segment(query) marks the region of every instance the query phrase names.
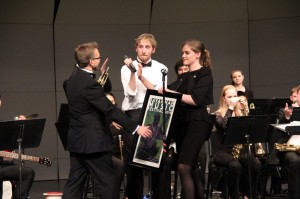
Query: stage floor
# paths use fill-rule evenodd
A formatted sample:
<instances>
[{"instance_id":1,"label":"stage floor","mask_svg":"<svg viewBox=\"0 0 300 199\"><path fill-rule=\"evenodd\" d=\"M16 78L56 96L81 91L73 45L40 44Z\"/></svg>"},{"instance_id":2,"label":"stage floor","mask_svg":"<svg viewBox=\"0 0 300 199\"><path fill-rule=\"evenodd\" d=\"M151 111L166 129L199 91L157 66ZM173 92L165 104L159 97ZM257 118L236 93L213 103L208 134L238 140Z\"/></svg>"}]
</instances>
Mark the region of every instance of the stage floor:
<instances>
[{"instance_id":1,"label":"stage floor","mask_svg":"<svg viewBox=\"0 0 300 199\"><path fill-rule=\"evenodd\" d=\"M62 180L58 181L56 180L53 180L49 181L35 181L33 185L30 193L31 199L45 199L45 196L43 196L43 193L48 192L62 192L65 184L66 180ZM287 198L286 195L274 195L272 196L267 196L264 198L268 199L283 198ZM145 179L145 187L144 192L147 193L148 193L149 190L147 181L148 183L147 176ZM220 199L220 197L218 194L214 194L212 198L215 199ZM123 192L121 189L121 195L120 199L123 199ZM89 193L88 196L88 198L93 198L91 193ZM286 185L283 185L284 190L285 189L287 188ZM178 186L178 190L180 190L180 183ZM180 198L181 197L177 198L180 199Z\"/></svg>"}]
</instances>

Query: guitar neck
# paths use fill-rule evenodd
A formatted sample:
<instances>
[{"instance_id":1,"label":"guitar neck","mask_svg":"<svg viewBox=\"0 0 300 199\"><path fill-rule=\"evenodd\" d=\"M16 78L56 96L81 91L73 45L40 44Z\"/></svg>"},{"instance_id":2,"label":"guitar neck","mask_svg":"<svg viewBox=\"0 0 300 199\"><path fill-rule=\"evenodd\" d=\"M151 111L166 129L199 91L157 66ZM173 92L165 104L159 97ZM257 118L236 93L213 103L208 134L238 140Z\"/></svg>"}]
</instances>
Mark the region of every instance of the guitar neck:
<instances>
[{"instance_id":1,"label":"guitar neck","mask_svg":"<svg viewBox=\"0 0 300 199\"><path fill-rule=\"evenodd\" d=\"M17 153L4 151L0 151L0 156L2 157L15 159L19 159L19 154ZM26 155L21 154L21 160L26 160L30 161L39 162L39 157L37 157Z\"/></svg>"}]
</instances>

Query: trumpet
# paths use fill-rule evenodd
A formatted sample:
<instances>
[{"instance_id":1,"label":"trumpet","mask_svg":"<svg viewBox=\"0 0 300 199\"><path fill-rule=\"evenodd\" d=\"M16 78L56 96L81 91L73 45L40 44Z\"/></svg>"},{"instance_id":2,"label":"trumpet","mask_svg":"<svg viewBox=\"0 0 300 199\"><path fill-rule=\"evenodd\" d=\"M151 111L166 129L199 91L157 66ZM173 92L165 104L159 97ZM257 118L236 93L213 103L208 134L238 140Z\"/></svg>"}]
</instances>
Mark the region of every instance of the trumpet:
<instances>
[{"instance_id":1,"label":"trumpet","mask_svg":"<svg viewBox=\"0 0 300 199\"><path fill-rule=\"evenodd\" d=\"M123 148L124 144L122 139L122 135L118 135L119 141L120 155L121 160L123 161Z\"/></svg>"},{"instance_id":2,"label":"trumpet","mask_svg":"<svg viewBox=\"0 0 300 199\"><path fill-rule=\"evenodd\" d=\"M108 72L109 68L108 66L105 71L99 78L97 81L103 88L109 76Z\"/></svg>"},{"instance_id":3,"label":"trumpet","mask_svg":"<svg viewBox=\"0 0 300 199\"><path fill-rule=\"evenodd\" d=\"M240 109L242 116L248 116L249 114L248 104L247 103L245 104L241 102L239 102L240 104Z\"/></svg>"}]
</instances>

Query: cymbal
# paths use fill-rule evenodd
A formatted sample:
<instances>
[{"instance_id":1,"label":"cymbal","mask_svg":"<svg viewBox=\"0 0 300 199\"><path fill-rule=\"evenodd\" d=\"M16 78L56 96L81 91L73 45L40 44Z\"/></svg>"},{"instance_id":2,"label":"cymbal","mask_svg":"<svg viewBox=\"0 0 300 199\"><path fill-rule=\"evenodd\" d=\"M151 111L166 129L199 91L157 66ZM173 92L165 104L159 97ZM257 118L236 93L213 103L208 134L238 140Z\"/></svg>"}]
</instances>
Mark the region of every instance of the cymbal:
<instances>
[{"instance_id":1,"label":"cymbal","mask_svg":"<svg viewBox=\"0 0 300 199\"><path fill-rule=\"evenodd\" d=\"M39 114L28 114L30 115L26 115L25 118L28 119L33 119L39 116L37 115Z\"/></svg>"}]
</instances>

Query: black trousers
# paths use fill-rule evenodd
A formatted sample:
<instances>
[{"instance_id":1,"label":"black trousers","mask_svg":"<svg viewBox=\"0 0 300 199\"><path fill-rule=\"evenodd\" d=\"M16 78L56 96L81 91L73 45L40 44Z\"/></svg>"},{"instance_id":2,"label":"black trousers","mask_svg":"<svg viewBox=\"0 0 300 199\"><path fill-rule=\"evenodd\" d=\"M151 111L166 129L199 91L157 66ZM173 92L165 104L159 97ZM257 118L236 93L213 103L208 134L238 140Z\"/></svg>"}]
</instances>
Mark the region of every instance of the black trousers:
<instances>
[{"instance_id":1,"label":"black trousers","mask_svg":"<svg viewBox=\"0 0 300 199\"><path fill-rule=\"evenodd\" d=\"M144 180L143 177L143 170L140 168L130 165L131 157L131 151L135 135L130 134L132 133L127 132L126 134L125 132L123 136L124 140L124 154L125 172L127 176L127 182L126 186L125 195L126 196L130 199L142 199L143 197ZM141 110L142 109L138 109L134 110L126 111L125 114L131 118L133 120L138 122Z\"/></svg>"},{"instance_id":2,"label":"black trousers","mask_svg":"<svg viewBox=\"0 0 300 199\"><path fill-rule=\"evenodd\" d=\"M1 198L3 193L2 185L3 181L12 181L15 188L13 192L13 198L16 199L20 199L20 193L19 174L19 166L17 165L1 165L0 168L0 180L1 184L0 193ZM21 194L21 199L26 199L29 195L30 190L33 182L34 181L35 173L32 169L28 167L22 166L21 175L22 173L22 180L21 189L22 187Z\"/></svg>"},{"instance_id":3,"label":"black trousers","mask_svg":"<svg viewBox=\"0 0 300 199\"><path fill-rule=\"evenodd\" d=\"M124 141L124 145L125 149L124 153L125 171L127 175L127 185L126 189L125 194L129 199L142 199L143 197L144 182L143 173L143 169L130 165L131 152L135 134L134 136L128 133L123 134ZM162 171L150 172L151 177L152 199L166 199L171 197L171 171L174 161L172 158L167 157L165 161L161 163L163 168ZM132 120L138 121L140 114L140 109L135 110L127 111L125 112Z\"/></svg>"},{"instance_id":4,"label":"black trousers","mask_svg":"<svg viewBox=\"0 0 300 199\"><path fill-rule=\"evenodd\" d=\"M294 152L283 152L280 156L281 163L287 167L288 173L288 189L289 199L299 199L300 197L300 156L298 153Z\"/></svg>"},{"instance_id":5,"label":"black trousers","mask_svg":"<svg viewBox=\"0 0 300 199\"><path fill-rule=\"evenodd\" d=\"M115 182L116 178L115 171L113 164L111 152L98 152L100 153L86 154L70 153L70 167L69 176L67 182L65 186L63 195L63 199L81 199L83 194L84 187L85 181L86 183L87 174L91 174L94 180L94 183L96 195L94 198L99 199L109 199L113 198L113 194L115 190Z\"/></svg>"},{"instance_id":6,"label":"black trousers","mask_svg":"<svg viewBox=\"0 0 300 199\"><path fill-rule=\"evenodd\" d=\"M260 177L261 171L261 166L260 161L256 158L251 155L249 159L247 158L243 158L239 160L234 158L231 154L225 151L217 151L213 156L214 162L217 166L228 167L229 170L227 175L228 183L229 196L233 199L239 199L239 194L240 190L243 195L250 196L250 192L249 188L250 186L249 182L248 167L250 167L251 177L251 186L252 198L256 198L257 191L258 187L258 182Z\"/></svg>"}]
</instances>

